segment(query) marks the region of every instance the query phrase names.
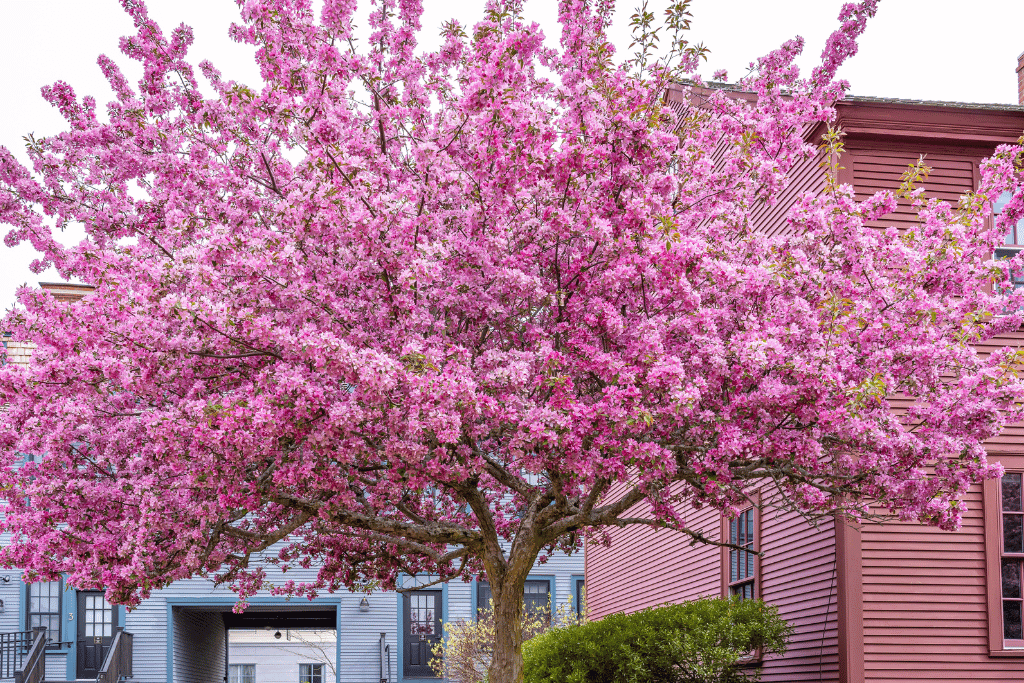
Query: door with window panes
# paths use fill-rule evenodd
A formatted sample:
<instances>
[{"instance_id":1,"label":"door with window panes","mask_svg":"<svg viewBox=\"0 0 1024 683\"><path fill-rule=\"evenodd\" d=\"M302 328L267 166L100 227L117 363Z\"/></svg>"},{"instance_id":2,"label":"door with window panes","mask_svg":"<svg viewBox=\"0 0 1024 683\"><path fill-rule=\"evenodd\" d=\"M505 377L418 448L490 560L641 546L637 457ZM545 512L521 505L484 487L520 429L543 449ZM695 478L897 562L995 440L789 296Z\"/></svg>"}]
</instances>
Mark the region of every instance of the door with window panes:
<instances>
[{"instance_id":1,"label":"door with window panes","mask_svg":"<svg viewBox=\"0 0 1024 683\"><path fill-rule=\"evenodd\" d=\"M77 628L77 679L96 678L113 640L115 621L115 607L105 600L103 591L80 591L78 593Z\"/></svg>"},{"instance_id":2,"label":"door with window panes","mask_svg":"<svg viewBox=\"0 0 1024 683\"><path fill-rule=\"evenodd\" d=\"M428 590L422 590L403 594L404 608L403 631L403 677L425 677L432 678L437 676L430 666L430 662L433 657L433 647L441 641L442 634L441 625L442 591Z\"/></svg>"}]
</instances>

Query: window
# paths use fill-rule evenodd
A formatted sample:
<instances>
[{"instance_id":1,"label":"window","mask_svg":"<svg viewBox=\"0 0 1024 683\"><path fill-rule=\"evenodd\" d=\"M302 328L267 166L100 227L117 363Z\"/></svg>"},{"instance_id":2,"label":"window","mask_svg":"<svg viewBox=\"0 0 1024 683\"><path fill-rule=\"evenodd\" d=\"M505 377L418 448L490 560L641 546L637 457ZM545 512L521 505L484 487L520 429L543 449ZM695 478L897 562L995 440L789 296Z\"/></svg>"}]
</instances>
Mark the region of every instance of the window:
<instances>
[{"instance_id":1,"label":"window","mask_svg":"<svg viewBox=\"0 0 1024 683\"><path fill-rule=\"evenodd\" d=\"M531 612L547 612L550 619L550 597L551 585L549 581L545 579L527 580L524 587L524 602L527 610ZM477 585L477 610L478 616L483 611L491 608L492 595L488 581L479 581Z\"/></svg>"},{"instance_id":2,"label":"window","mask_svg":"<svg viewBox=\"0 0 1024 683\"><path fill-rule=\"evenodd\" d=\"M229 667L229 674L228 683L255 683L255 664L231 664Z\"/></svg>"},{"instance_id":3,"label":"window","mask_svg":"<svg viewBox=\"0 0 1024 683\"><path fill-rule=\"evenodd\" d=\"M410 635L437 635L436 630L437 625L436 612L436 599L433 593L422 592L409 594L410 608Z\"/></svg>"},{"instance_id":4,"label":"window","mask_svg":"<svg viewBox=\"0 0 1024 683\"><path fill-rule=\"evenodd\" d=\"M1006 248L1013 250L1014 253L1024 247L1024 217L1014 225L1010 227L1004 241ZM996 201L993 205L993 212L995 216L1000 215L1013 196L1008 192L1004 192Z\"/></svg>"},{"instance_id":5,"label":"window","mask_svg":"<svg viewBox=\"0 0 1024 683\"><path fill-rule=\"evenodd\" d=\"M1010 227L1004 239L1004 244L996 249L994 257L998 260L1007 260L1012 258L1024 248L1024 217L1014 225ZM995 216L1000 215L1012 196L1009 192L1004 192L993 205L993 212ZM1014 289L1024 288L1024 276L1018 276L1013 278Z\"/></svg>"},{"instance_id":6,"label":"window","mask_svg":"<svg viewBox=\"0 0 1024 683\"><path fill-rule=\"evenodd\" d=\"M1002 636L1005 647L1024 647L1024 617L1022 587L1022 569L1024 569L1024 506L1022 506L1022 474L1018 472L1007 472L1000 481L1000 515L1001 519L1000 586L1002 622Z\"/></svg>"},{"instance_id":7,"label":"window","mask_svg":"<svg viewBox=\"0 0 1024 683\"><path fill-rule=\"evenodd\" d=\"M1004 476L997 480L988 480L983 483L984 530L986 567L985 576L989 653L996 657L1018 657L1024 659L1024 565L1024 455L999 454L990 456L990 463L998 460L1005 470Z\"/></svg>"},{"instance_id":8,"label":"window","mask_svg":"<svg viewBox=\"0 0 1024 683\"><path fill-rule=\"evenodd\" d=\"M41 626L47 629L48 648L53 649L59 647L58 643L61 639L60 627L61 623L61 603L62 581L50 581L33 583L26 586L27 598L26 626L28 630Z\"/></svg>"},{"instance_id":9,"label":"window","mask_svg":"<svg viewBox=\"0 0 1024 683\"><path fill-rule=\"evenodd\" d=\"M300 668L299 683L324 683L324 665L320 663L307 663L298 665Z\"/></svg>"},{"instance_id":10,"label":"window","mask_svg":"<svg viewBox=\"0 0 1024 683\"><path fill-rule=\"evenodd\" d=\"M755 542L755 508L750 508L740 513L737 517L728 520L728 535L729 543L735 546L739 546L744 549L727 548L727 595L737 596L741 599L752 599L757 596L756 583L756 569L757 561Z\"/></svg>"},{"instance_id":11,"label":"window","mask_svg":"<svg viewBox=\"0 0 1024 683\"><path fill-rule=\"evenodd\" d=\"M572 581L573 585L573 611L578 619L586 612L586 606L585 579L582 577L573 577Z\"/></svg>"}]
</instances>

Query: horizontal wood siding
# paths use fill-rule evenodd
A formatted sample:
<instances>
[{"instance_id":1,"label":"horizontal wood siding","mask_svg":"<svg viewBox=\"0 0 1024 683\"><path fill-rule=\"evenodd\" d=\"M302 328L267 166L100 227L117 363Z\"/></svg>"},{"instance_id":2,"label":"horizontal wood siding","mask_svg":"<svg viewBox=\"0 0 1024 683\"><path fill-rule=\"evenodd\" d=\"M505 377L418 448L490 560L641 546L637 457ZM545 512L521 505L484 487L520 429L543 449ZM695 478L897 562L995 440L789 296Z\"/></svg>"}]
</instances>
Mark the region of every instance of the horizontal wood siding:
<instances>
[{"instance_id":1,"label":"horizontal wood siding","mask_svg":"<svg viewBox=\"0 0 1024 683\"><path fill-rule=\"evenodd\" d=\"M767 658L763 665L763 681L838 681L834 528L830 519L814 527L797 514L765 511L760 525L762 558L760 575L762 599L778 606L781 614L795 629L786 657ZM608 531L609 545L589 546L587 554L587 598L593 619L617 612L630 612L667 603L678 603L706 596L722 595L722 550L716 546L690 545L689 537L673 532L634 526ZM686 523L715 541L721 537L721 516L716 510L687 511Z\"/></svg>"},{"instance_id":2,"label":"horizontal wood siding","mask_svg":"<svg viewBox=\"0 0 1024 683\"><path fill-rule=\"evenodd\" d=\"M184 608L175 608L173 617L174 633L174 663L173 680L177 683L222 683L226 675L225 667L226 659L226 633L222 615L217 612L195 611Z\"/></svg>"},{"instance_id":3,"label":"horizontal wood siding","mask_svg":"<svg viewBox=\"0 0 1024 683\"><path fill-rule=\"evenodd\" d=\"M338 683L369 683L378 681L379 671L379 639L382 632L390 646L392 681L397 680L399 661L397 639L397 597L394 592L372 594L367 597L370 607L367 612L360 611L359 604L363 594L342 594L339 615L338 639L340 643L340 657L338 661Z\"/></svg>"},{"instance_id":4,"label":"horizontal wood siding","mask_svg":"<svg viewBox=\"0 0 1024 683\"><path fill-rule=\"evenodd\" d=\"M795 628L785 657L766 658L763 680L784 683L800 681L838 681L838 660L835 531L832 519L822 520L814 527L798 514L793 512L775 513L765 510L761 522L761 548L765 554L761 562L762 599L778 607L780 615Z\"/></svg>"},{"instance_id":5,"label":"horizontal wood siding","mask_svg":"<svg viewBox=\"0 0 1024 683\"><path fill-rule=\"evenodd\" d=\"M1024 424L1008 424L994 437L986 441L987 450L992 454L1005 453L1011 453L1018 454L1024 452ZM1008 347L1018 349L1024 346L1024 330L997 336L976 348L983 354L987 354L997 349Z\"/></svg>"},{"instance_id":6,"label":"horizontal wood siding","mask_svg":"<svg viewBox=\"0 0 1024 683\"><path fill-rule=\"evenodd\" d=\"M856 198L861 201L881 191L895 191L901 186L903 174L924 155L925 165L932 169L927 179L917 185L925 188L924 197L939 199L956 206L962 194L975 190L975 167L979 159L949 152L941 149L925 146L898 151L887 149L859 148L854 146L843 156L842 163L850 173L847 177L854 185ZM919 223L917 212L908 199L900 199L897 210L874 223L878 227L910 228Z\"/></svg>"},{"instance_id":7,"label":"horizontal wood siding","mask_svg":"<svg viewBox=\"0 0 1024 683\"><path fill-rule=\"evenodd\" d=\"M66 652L47 652L45 656L44 672L46 680L51 681L61 681L67 678L68 657L68 653Z\"/></svg>"},{"instance_id":8,"label":"horizontal wood siding","mask_svg":"<svg viewBox=\"0 0 1024 683\"><path fill-rule=\"evenodd\" d=\"M866 682L919 680L950 683L971 680L1006 681L1024 679L1024 658L998 658L989 656L986 593L985 544L981 487L976 485L969 492L963 527L959 532L946 532L914 524L865 525L862 534L864 647Z\"/></svg>"},{"instance_id":9,"label":"horizontal wood siding","mask_svg":"<svg viewBox=\"0 0 1024 683\"><path fill-rule=\"evenodd\" d=\"M801 160L795 164L790 173L790 183L778 196L774 205L763 203L754 207L751 212L751 219L755 228L770 235L782 234L792 232L786 220L790 210L799 198L808 192L816 194L824 190L824 175L821 164L825 157L821 152L811 157Z\"/></svg>"},{"instance_id":10,"label":"horizontal wood siding","mask_svg":"<svg viewBox=\"0 0 1024 683\"><path fill-rule=\"evenodd\" d=\"M703 596L720 594L721 588L721 562L719 548L704 545L690 546L688 537L668 530L657 530L644 526L630 526L622 529L613 528L608 531L610 546L598 545L588 547L586 559L586 579L587 601L592 618L598 619L615 612L631 612L669 602L678 603ZM690 528L701 531L714 540L720 539L720 516L717 511L707 509L687 512L686 522Z\"/></svg>"},{"instance_id":11,"label":"horizontal wood siding","mask_svg":"<svg viewBox=\"0 0 1024 683\"><path fill-rule=\"evenodd\" d=\"M143 600L138 607L125 614L125 629L133 635L133 681L140 683L166 683L169 679L167 670L167 604L164 596Z\"/></svg>"}]
</instances>

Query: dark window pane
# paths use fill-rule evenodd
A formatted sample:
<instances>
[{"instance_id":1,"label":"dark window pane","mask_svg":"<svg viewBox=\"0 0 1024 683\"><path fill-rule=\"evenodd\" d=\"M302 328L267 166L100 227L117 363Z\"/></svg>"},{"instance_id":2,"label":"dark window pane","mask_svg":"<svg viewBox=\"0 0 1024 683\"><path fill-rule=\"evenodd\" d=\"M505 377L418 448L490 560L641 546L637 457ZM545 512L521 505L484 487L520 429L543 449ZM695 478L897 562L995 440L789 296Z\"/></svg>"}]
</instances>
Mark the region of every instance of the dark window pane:
<instances>
[{"instance_id":1,"label":"dark window pane","mask_svg":"<svg viewBox=\"0 0 1024 683\"><path fill-rule=\"evenodd\" d=\"M415 594L410 595L410 635L435 635L435 596L431 594Z\"/></svg>"},{"instance_id":2,"label":"dark window pane","mask_svg":"<svg viewBox=\"0 0 1024 683\"><path fill-rule=\"evenodd\" d=\"M744 544L752 548L754 540L753 519L753 510L752 509L744 513L746 524L746 536Z\"/></svg>"},{"instance_id":3,"label":"dark window pane","mask_svg":"<svg viewBox=\"0 0 1024 683\"><path fill-rule=\"evenodd\" d=\"M1024 553L1024 524L1022 524L1024 517L1014 514L1003 514L1004 553Z\"/></svg>"},{"instance_id":4,"label":"dark window pane","mask_svg":"<svg viewBox=\"0 0 1024 683\"><path fill-rule=\"evenodd\" d=\"M550 583L546 580L526 580L524 587L524 601L528 609L534 610L543 609L549 606L550 600ZM477 608L478 612L491 609L492 592L488 581L478 581L477 586Z\"/></svg>"},{"instance_id":5,"label":"dark window pane","mask_svg":"<svg viewBox=\"0 0 1024 683\"><path fill-rule=\"evenodd\" d=\"M730 594L745 600L754 598L754 586L753 582L747 582L739 585L732 586L730 590Z\"/></svg>"},{"instance_id":6,"label":"dark window pane","mask_svg":"<svg viewBox=\"0 0 1024 683\"><path fill-rule=\"evenodd\" d=\"M491 609L492 594L488 581L480 581L477 585L477 606L478 612Z\"/></svg>"},{"instance_id":7,"label":"dark window pane","mask_svg":"<svg viewBox=\"0 0 1024 683\"><path fill-rule=\"evenodd\" d=\"M1022 510L1021 500L1022 482L1022 475L1019 473L1007 473L1001 478L1002 500L1002 510L1018 512Z\"/></svg>"},{"instance_id":8,"label":"dark window pane","mask_svg":"<svg viewBox=\"0 0 1024 683\"><path fill-rule=\"evenodd\" d=\"M1022 237L1024 237L1024 219L1020 219L1016 225L1009 228L1005 241L1006 245L1012 245L1021 244ZM1011 192L1003 192L993 205L993 214L1000 215L1012 197Z\"/></svg>"},{"instance_id":9,"label":"dark window pane","mask_svg":"<svg viewBox=\"0 0 1024 683\"><path fill-rule=\"evenodd\" d=\"M1006 600L1003 604L1004 634L1004 638L1017 640L1024 639L1024 629L1022 629L1021 612L1021 602Z\"/></svg>"},{"instance_id":10,"label":"dark window pane","mask_svg":"<svg viewBox=\"0 0 1024 683\"><path fill-rule=\"evenodd\" d=\"M1005 598L1021 598L1021 585L1020 564L1020 560L1006 560L1005 558L1002 562L1002 596Z\"/></svg>"},{"instance_id":11,"label":"dark window pane","mask_svg":"<svg viewBox=\"0 0 1024 683\"><path fill-rule=\"evenodd\" d=\"M739 544L738 533L738 524L736 519L732 519L730 522L730 543L735 544Z\"/></svg>"},{"instance_id":12,"label":"dark window pane","mask_svg":"<svg viewBox=\"0 0 1024 683\"><path fill-rule=\"evenodd\" d=\"M739 573L739 568L738 551L733 549L729 549L730 563L730 582L734 582L740 578Z\"/></svg>"},{"instance_id":13,"label":"dark window pane","mask_svg":"<svg viewBox=\"0 0 1024 683\"><path fill-rule=\"evenodd\" d=\"M550 589L550 582L543 580L528 580L524 587L524 601L525 607L528 613L535 614L546 613L549 607Z\"/></svg>"}]
</instances>

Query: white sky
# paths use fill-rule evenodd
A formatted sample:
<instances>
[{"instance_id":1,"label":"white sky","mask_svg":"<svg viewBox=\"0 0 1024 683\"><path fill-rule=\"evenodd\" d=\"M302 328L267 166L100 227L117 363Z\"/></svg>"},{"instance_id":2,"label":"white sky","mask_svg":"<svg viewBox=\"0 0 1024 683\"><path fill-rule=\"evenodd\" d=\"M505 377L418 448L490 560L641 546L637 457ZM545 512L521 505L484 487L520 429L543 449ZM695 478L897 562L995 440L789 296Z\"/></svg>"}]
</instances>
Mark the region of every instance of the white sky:
<instances>
[{"instance_id":1,"label":"white sky","mask_svg":"<svg viewBox=\"0 0 1024 683\"><path fill-rule=\"evenodd\" d=\"M854 94L972 102L1016 103L1016 58L1024 49L1024 3L1019 0L928 0L882 0L878 15L870 22L858 53L838 74L850 81ZM60 79L70 83L79 95L92 94L101 105L113 97L95 62L102 52L118 61L133 82L141 72L117 50L118 37L131 33L132 25L116 0L0 0L0 143L24 159L22 137L30 132L43 136L61 131L64 121L39 95L40 87ZM808 40L802 67L811 68L833 28L843 0L693 0L693 41L706 43L712 50L703 75L725 67L733 79L743 74L749 62L797 34ZM194 27L193 63L209 58L228 77L252 84L260 83L250 50L227 39L227 26L238 17L234 0L147 0L151 15L160 22L166 33L183 21ZM36 276L27 268L35 253L27 244L11 250L0 242L0 312L12 305L14 289L21 284L57 279L53 271ZM425 0L423 44L433 48L441 23L452 16L471 26L481 15L483 0ZM527 0L526 15L542 24L550 41L558 41L555 0ZM635 4L631 1L621 4L612 40L623 53L630 42L626 24ZM663 0L650 0L660 16ZM7 226L0 226L0 235L7 233Z\"/></svg>"}]
</instances>

